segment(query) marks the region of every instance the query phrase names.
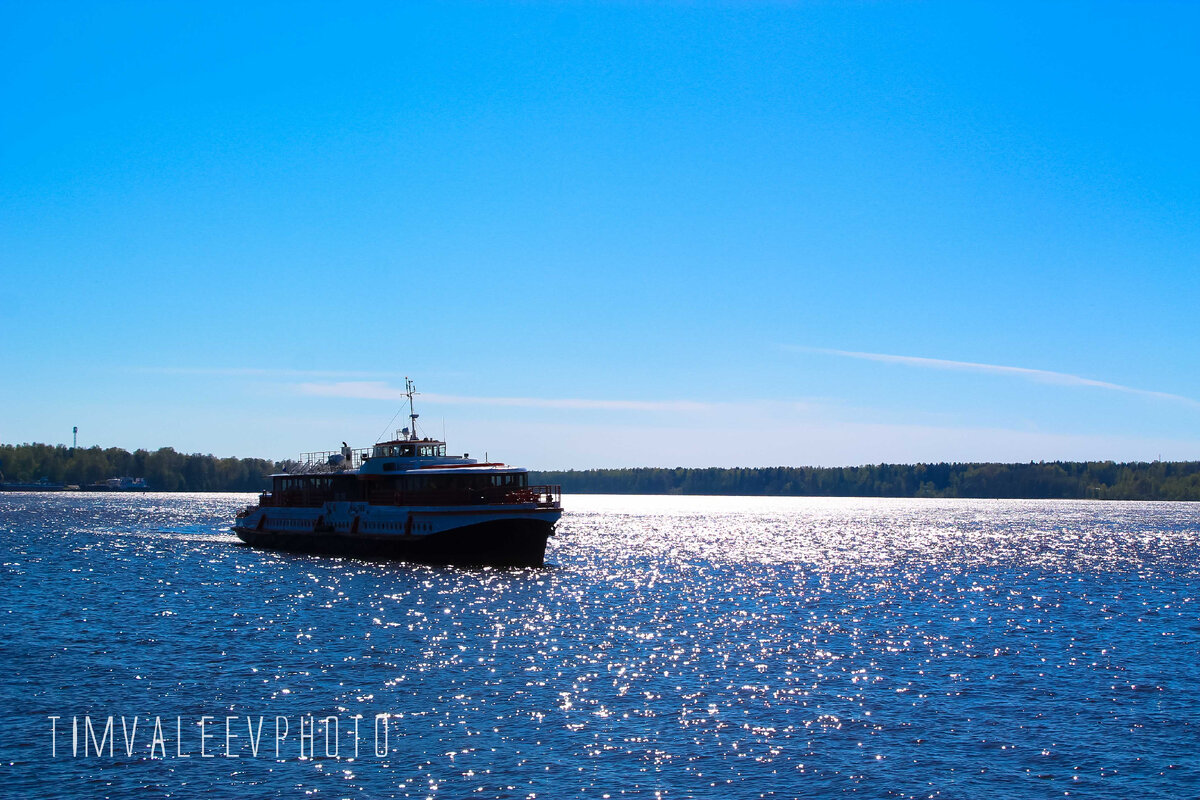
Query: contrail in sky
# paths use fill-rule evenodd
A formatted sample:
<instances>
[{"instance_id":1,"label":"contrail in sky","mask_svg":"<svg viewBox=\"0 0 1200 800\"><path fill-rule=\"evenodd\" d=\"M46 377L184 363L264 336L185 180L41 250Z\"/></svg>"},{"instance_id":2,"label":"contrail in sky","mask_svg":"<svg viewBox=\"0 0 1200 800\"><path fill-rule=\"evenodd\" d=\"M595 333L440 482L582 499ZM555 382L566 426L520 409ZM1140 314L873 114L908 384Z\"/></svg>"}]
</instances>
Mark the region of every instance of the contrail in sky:
<instances>
[{"instance_id":1,"label":"contrail in sky","mask_svg":"<svg viewBox=\"0 0 1200 800\"><path fill-rule=\"evenodd\" d=\"M1012 376L1035 382L1059 385L1098 388L1138 395L1183 402L1195 406L1200 406L1200 402L1177 394L1141 389L1072 374L1040 369L921 357L785 345L786 349L930 369L977 372Z\"/></svg>"},{"instance_id":2,"label":"contrail in sky","mask_svg":"<svg viewBox=\"0 0 1200 800\"><path fill-rule=\"evenodd\" d=\"M689 401L663 401L607 400L571 398L486 397L447 395L422 393L423 399L435 403L544 408L651 411L702 411L711 408L711 404ZM381 381L342 381L331 383L299 383L298 388L302 394L319 396L364 399L395 400L405 399L405 391Z\"/></svg>"}]
</instances>

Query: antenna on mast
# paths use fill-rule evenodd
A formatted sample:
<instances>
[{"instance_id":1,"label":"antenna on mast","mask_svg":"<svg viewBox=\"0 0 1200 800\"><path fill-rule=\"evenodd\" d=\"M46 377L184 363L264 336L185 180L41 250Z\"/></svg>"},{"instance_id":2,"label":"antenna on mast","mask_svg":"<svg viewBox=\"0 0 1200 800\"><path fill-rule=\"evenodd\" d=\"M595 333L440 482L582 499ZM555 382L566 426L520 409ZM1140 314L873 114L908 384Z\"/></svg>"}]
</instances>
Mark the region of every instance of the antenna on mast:
<instances>
[{"instance_id":1,"label":"antenna on mast","mask_svg":"<svg viewBox=\"0 0 1200 800\"><path fill-rule=\"evenodd\" d=\"M414 440L418 439L416 427L416 422L419 414L415 413L413 401L414 394L417 394L414 383L406 375L406 395L408 399L410 407L410 439Z\"/></svg>"}]
</instances>

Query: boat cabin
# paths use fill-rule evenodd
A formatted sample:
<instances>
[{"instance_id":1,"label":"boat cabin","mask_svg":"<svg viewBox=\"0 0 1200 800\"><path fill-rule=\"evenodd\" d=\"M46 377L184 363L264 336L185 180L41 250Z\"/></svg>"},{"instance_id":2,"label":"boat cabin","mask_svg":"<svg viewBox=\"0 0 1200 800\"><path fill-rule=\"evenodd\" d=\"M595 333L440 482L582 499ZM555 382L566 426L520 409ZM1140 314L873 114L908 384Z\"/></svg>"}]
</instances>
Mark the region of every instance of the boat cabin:
<instances>
[{"instance_id":1,"label":"boat cabin","mask_svg":"<svg viewBox=\"0 0 1200 800\"><path fill-rule=\"evenodd\" d=\"M271 475L272 487L259 498L262 506L320 507L327 502L364 502L374 505L399 506L460 505L528 503L549 504L558 501L559 487L530 486L526 469L498 463L481 463L466 456L446 456L446 443L430 439L398 439L379 443L370 448L351 451L350 455L333 451L305 454L296 471ZM337 460L322 458L330 454L344 457Z\"/></svg>"},{"instance_id":2,"label":"boat cabin","mask_svg":"<svg viewBox=\"0 0 1200 800\"><path fill-rule=\"evenodd\" d=\"M371 450L371 458L386 457L446 457L446 444L442 442L428 441L417 442L407 441L391 441L377 444Z\"/></svg>"},{"instance_id":3,"label":"boat cabin","mask_svg":"<svg viewBox=\"0 0 1200 800\"><path fill-rule=\"evenodd\" d=\"M557 505L560 497L559 486L529 486L527 470L498 463L480 463L467 455L448 456L446 443L432 438L419 438L416 426L418 416L412 408L413 384L406 379L411 425L396 431L394 439L377 443L370 448L352 448L344 444L340 450L304 453L294 472L272 475L272 490L261 495L260 506L290 506L319 507L328 502L365 502L371 505L398 506L460 505L535 503L541 506Z\"/></svg>"}]
</instances>

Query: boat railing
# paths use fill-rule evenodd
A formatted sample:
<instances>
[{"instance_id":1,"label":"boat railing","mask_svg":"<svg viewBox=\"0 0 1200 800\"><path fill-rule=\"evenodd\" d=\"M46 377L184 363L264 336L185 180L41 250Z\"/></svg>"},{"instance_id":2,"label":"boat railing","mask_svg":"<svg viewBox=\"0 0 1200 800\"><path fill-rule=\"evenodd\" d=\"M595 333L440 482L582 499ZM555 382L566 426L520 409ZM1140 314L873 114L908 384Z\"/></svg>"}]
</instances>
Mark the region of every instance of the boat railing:
<instances>
[{"instance_id":1,"label":"boat railing","mask_svg":"<svg viewBox=\"0 0 1200 800\"><path fill-rule=\"evenodd\" d=\"M372 448L348 448L350 456L348 461L335 466L329 463L331 458L338 455L345 455L344 451L340 450L306 452L300 454L299 467L294 471L303 473L334 471L339 469L358 468L371 456Z\"/></svg>"},{"instance_id":2,"label":"boat railing","mask_svg":"<svg viewBox=\"0 0 1200 800\"><path fill-rule=\"evenodd\" d=\"M368 500L374 504L404 506L437 505L498 505L531 504L544 508L553 508L561 506L561 488L556 485L536 485L521 487L496 487L395 491L379 491L371 494Z\"/></svg>"},{"instance_id":3,"label":"boat railing","mask_svg":"<svg viewBox=\"0 0 1200 800\"><path fill-rule=\"evenodd\" d=\"M362 499L374 505L409 506L434 505L500 505L533 504L540 508L557 508L561 506L561 488L557 485L535 485L523 487L489 487L474 489L456 489L409 491L396 491L382 488L371 491ZM348 499L342 493L337 496L331 491L312 488L283 490L278 492L263 492L259 498L259 507L317 507L329 501Z\"/></svg>"}]
</instances>

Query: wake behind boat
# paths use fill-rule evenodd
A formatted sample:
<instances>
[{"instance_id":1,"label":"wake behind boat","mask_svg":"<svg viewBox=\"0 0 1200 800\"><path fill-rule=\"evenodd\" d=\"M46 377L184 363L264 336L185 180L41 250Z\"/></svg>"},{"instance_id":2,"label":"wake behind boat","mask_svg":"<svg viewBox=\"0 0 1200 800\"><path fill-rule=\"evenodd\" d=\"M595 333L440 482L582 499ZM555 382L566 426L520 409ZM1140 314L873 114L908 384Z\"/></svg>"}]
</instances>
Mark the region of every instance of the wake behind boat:
<instances>
[{"instance_id":1,"label":"wake behind boat","mask_svg":"<svg viewBox=\"0 0 1200 800\"><path fill-rule=\"evenodd\" d=\"M547 541L562 513L559 486L529 486L527 470L495 462L482 463L467 456L447 456L445 441L417 437L413 382L405 380L410 410L410 426L370 448L306 453L295 471L271 475L272 489L238 514L233 531L248 545L292 551L395 559L440 564L512 566L542 566Z\"/></svg>"}]
</instances>

